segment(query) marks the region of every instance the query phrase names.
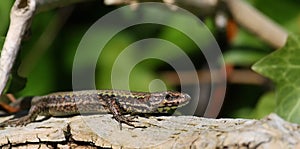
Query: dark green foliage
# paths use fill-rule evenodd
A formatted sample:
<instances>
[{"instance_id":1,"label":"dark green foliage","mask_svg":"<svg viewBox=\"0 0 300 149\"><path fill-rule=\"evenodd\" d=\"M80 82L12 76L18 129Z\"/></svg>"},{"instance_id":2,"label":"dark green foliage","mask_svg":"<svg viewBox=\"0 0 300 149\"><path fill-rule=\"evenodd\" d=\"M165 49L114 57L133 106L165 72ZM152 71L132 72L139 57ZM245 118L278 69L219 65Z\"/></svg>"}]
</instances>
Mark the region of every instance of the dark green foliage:
<instances>
[{"instance_id":1,"label":"dark green foliage","mask_svg":"<svg viewBox=\"0 0 300 149\"><path fill-rule=\"evenodd\" d=\"M289 37L285 46L282 48L265 57L256 63L252 68L257 72L273 80L277 84L276 97L277 102L276 107L276 112L287 120L294 122L300 123L300 76L299 78L300 72L300 36L291 34Z\"/></svg>"}]
</instances>

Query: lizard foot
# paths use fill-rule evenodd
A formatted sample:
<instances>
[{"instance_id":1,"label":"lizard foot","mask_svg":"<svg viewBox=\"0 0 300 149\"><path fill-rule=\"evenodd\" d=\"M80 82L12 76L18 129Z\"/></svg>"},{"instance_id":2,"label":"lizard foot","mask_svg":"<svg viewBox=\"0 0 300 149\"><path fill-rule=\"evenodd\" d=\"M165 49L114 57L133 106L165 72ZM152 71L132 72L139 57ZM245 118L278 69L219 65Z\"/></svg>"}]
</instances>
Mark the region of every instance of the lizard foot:
<instances>
[{"instance_id":1,"label":"lizard foot","mask_svg":"<svg viewBox=\"0 0 300 149\"><path fill-rule=\"evenodd\" d=\"M120 130L122 130L122 123L124 123L128 125L129 126L131 126L135 128L147 128L144 126L137 126L132 123L133 122L139 122L133 119L138 117L136 116L130 116L126 117L123 115L114 115L113 118L119 122L120 126Z\"/></svg>"},{"instance_id":2,"label":"lizard foot","mask_svg":"<svg viewBox=\"0 0 300 149\"><path fill-rule=\"evenodd\" d=\"M25 126L29 123L31 122L30 118L26 116L20 118L18 119L13 119L7 120L1 123L0 122L0 127L6 127L10 126L12 127L21 126Z\"/></svg>"}]
</instances>

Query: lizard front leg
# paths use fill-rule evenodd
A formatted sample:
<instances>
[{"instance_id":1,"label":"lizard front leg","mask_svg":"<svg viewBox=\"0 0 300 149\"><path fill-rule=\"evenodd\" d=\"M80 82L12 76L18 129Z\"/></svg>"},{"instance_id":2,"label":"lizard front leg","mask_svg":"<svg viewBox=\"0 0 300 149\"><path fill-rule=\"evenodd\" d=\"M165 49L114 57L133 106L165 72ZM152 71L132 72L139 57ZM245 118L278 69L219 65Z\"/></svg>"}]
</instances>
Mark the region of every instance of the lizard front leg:
<instances>
[{"instance_id":1,"label":"lizard front leg","mask_svg":"<svg viewBox=\"0 0 300 149\"><path fill-rule=\"evenodd\" d=\"M115 99L110 99L106 98L105 101L107 105L107 107L112 114L113 114L113 118L118 121L120 125L120 129L122 129L122 123L124 123L130 126L135 127L137 127L131 122L137 122L133 120L134 119L130 117L126 117L123 115L122 114L120 107L117 103Z\"/></svg>"}]
</instances>

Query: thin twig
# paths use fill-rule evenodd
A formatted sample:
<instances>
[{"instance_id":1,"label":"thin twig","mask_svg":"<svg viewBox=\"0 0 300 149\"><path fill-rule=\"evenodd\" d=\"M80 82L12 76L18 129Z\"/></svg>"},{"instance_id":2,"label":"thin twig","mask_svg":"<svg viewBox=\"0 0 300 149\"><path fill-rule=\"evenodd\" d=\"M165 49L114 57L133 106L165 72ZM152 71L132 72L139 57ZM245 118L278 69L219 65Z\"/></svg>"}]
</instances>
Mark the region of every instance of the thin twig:
<instances>
[{"instance_id":1,"label":"thin twig","mask_svg":"<svg viewBox=\"0 0 300 149\"><path fill-rule=\"evenodd\" d=\"M285 44L288 34L285 30L276 23L254 8L252 6L241 0L224 0L228 7L230 12L233 17L239 24L240 25L256 35L275 48L280 48Z\"/></svg>"}]
</instances>

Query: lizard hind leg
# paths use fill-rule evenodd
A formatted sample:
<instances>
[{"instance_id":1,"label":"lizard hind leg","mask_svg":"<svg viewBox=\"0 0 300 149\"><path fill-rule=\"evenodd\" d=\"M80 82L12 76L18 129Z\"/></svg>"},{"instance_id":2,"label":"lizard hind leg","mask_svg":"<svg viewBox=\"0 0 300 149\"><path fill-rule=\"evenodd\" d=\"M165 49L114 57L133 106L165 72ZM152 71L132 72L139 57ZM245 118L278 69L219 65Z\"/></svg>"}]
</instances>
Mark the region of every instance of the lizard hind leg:
<instances>
[{"instance_id":1,"label":"lizard hind leg","mask_svg":"<svg viewBox=\"0 0 300 149\"><path fill-rule=\"evenodd\" d=\"M0 125L2 127L13 126L11 127L20 126L25 126L30 123L36 120L37 116L41 113L41 109L43 109L38 105L33 105L30 109L29 114L22 117L14 119L12 119L5 121L2 123Z\"/></svg>"},{"instance_id":2,"label":"lizard hind leg","mask_svg":"<svg viewBox=\"0 0 300 149\"><path fill-rule=\"evenodd\" d=\"M0 126L4 127L11 126L13 127L18 126L24 126L30 123L31 121L30 116L28 115L25 116L18 119L12 119L5 121L4 122L0 124Z\"/></svg>"}]
</instances>

